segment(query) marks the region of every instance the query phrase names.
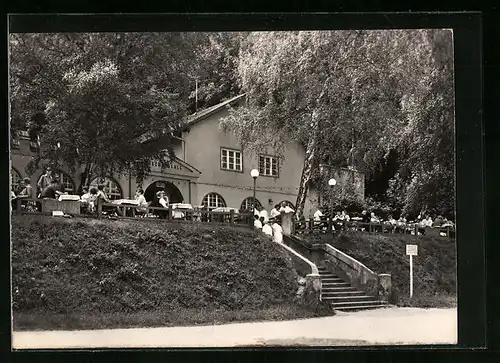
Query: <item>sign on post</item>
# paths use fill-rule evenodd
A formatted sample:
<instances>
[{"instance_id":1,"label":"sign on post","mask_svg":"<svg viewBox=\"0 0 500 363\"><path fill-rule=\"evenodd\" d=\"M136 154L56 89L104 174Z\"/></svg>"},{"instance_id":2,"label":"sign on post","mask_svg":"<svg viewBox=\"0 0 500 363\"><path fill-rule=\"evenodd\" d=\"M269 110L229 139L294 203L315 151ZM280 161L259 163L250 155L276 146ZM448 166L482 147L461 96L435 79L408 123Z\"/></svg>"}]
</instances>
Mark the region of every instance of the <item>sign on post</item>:
<instances>
[{"instance_id":1,"label":"sign on post","mask_svg":"<svg viewBox=\"0 0 500 363\"><path fill-rule=\"evenodd\" d=\"M418 246L416 245L406 245L406 254L410 256L410 299L413 295L413 256L416 256L418 253Z\"/></svg>"}]
</instances>

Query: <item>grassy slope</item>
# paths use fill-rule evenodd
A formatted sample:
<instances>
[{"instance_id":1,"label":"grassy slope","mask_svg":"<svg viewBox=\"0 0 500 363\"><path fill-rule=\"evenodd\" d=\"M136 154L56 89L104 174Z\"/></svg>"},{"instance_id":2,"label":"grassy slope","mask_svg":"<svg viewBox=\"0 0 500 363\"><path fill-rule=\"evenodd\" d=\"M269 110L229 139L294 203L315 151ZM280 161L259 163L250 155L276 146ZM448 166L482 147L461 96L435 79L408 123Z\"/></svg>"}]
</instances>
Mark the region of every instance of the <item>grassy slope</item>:
<instances>
[{"instance_id":1,"label":"grassy slope","mask_svg":"<svg viewBox=\"0 0 500 363\"><path fill-rule=\"evenodd\" d=\"M333 236L319 235L307 238L309 242L318 243L328 243L355 258L377 273L391 273L394 294L393 299L403 306L438 307L456 306L456 245L454 240L434 237L390 234L372 234L360 232L349 232ZM414 298L410 302L409 295L409 258L406 254L406 244L418 244L418 256L413 256L414 282Z\"/></svg>"},{"instance_id":2,"label":"grassy slope","mask_svg":"<svg viewBox=\"0 0 500 363\"><path fill-rule=\"evenodd\" d=\"M116 326L179 325L244 320L280 319L311 316L315 313L299 307L293 301L297 288L297 281L289 257L275 244L245 228L186 224L168 224L163 221L103 221L33 216L19 216L12 219L12 250L14 322L16 329L57 328L91 328Z\"/></svg>"}]
</instances>

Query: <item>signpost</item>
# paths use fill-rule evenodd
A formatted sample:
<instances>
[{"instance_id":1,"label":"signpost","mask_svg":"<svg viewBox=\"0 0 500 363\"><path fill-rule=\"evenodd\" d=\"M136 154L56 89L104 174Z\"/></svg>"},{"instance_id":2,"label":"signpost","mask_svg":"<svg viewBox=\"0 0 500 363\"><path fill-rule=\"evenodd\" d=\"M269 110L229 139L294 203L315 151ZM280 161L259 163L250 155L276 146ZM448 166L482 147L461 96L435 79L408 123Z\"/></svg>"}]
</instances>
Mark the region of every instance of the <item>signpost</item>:
<instances>
[{"instance_id":1,"label":"signpost","mask_svg":"<svg viewBox=\"0 0 500 363\"><path fill-rule=\"evenodd\" d=\"M418 246L416 245L406 245L406 254L410 256L410 299L413 295L413 261L412 259L415 254L415 257L418 253Z\"/></svg>"}]
</instances>

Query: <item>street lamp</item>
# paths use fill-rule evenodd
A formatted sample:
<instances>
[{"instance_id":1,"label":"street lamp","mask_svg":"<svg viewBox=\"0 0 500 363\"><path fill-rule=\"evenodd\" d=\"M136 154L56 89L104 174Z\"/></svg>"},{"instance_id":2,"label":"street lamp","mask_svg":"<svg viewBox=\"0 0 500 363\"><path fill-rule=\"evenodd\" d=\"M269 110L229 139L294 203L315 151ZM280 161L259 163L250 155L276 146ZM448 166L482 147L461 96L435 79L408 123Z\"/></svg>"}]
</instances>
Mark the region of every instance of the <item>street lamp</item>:
<instances>
[{"instance_id":1,"label":"street lamp","mask_svg":"<svg viewBox=\"0 0 500 363\"><path fill-rule=\"evenodd\" d=\"M255 209L256 193L256 180L259 175L259 171L256 169L252 169L250 173L250 174L252 177L254 182L253 183L253 202L252 204L254 209Z\"/></svg>"},{"instance_id":2,"label":"street lamp","mask_svg":"<svg viewBox=\"0 0 500 363\"><path fill-rule=\"evenodd\" d=\"M329 179L328 183L331 188L331 213L330 217L332 221L334 216L333 206L334 202L333 193L333 189L337 182L336 181L334 178L330 178L332 179Z\"/></svg>"}]
</instances>

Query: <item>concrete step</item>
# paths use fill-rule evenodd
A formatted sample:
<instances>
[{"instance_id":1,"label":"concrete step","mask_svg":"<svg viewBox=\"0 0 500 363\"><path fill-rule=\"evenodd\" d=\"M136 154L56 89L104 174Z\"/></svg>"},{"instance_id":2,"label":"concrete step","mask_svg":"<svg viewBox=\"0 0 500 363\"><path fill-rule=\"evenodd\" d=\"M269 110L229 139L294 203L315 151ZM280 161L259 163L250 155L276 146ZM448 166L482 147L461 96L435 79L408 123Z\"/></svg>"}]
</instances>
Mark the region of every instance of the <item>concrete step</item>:
<instances>
[{"instance_id":1,"label":"concrete step","mask_svg":"<svg viewBox=\"0 0 500 363\"><path fill-rule=\"evenodd\" d=\"M341 278L337 277L327 277L325 278L321 277L322 284L323 283L339 282L343 282L345 281Z\"/></svg>"},{"instance_id":2,"label":"concrete step","mask_svg":"<svg viewBox=\"0 0 500 363\"><path fill-rule=\"evenodd\" d=\"M348 283L344 282L332 282L326 283L322 282L322 287L325 288L343 287L350 287L352 286Z\"/></svg>"},{"instance_id":3,"label":"concrete step","mask_svg":"<svg viewBox=\"0 0 500 363\"><path fill-rule=\"evenodd\" d=\"M350 297L357 296L364 296L365 293L362 291L331 291L327 290L327 291L322 290L321 295L323 297L347 297L352 296Z\"/></svg>"},{"instance_id":4,"label":"concrete step","mask_svg":"<svg viewBox=\"0 0 500 363\"><path fill-rule=\"evenodd\" d=\"M391 306L388 304L375 304L373 305L356 306L342 307L334 307L335 310L344 311L353 311L368 310L386 308Z\"/></svg>"},{"instance_id":5,"label":"concrete step","mask_svg":"<svg viewBox=\"0 0 500 363\"><path fill-rule=\"evenodd\" d=\"M354 287L349 286L345 287L332 287L323 285L321 290L323 291L321 292L352 292L359 291Z\"/></svg>"},{"instance_id":6,"label":"concrete step","mask_svg":"<svg viewBox=\"0 0 500 363\"><path fill-rule=\"evenodd\" d=\"M329 273L325 273L323 274L321 273L319 274L322 279L325 278L340 278L339 276Z\"/></svg>"},{"instance_id":7,"label":"concrete step","mask_svg":"<svg viewBox=\"0 0 500 363\"><path fill-rule=\"evenodd\" d=\"M325 296L325 299L329 300L334 303L345 303L347 302L352 303L357 302L376 301L375 297L365 295L345 296L329 295L331 296Z\"/></svg>"},{"instance_id":8,"label":"concrete step","mask_svg":"<svg viewBox=\"0 0 500 363\"><path fill-rule=\"evenodd\" d=\"M337 309L353 307L358 307L371 306L378 305L378 306L387 304L384 302L375 300L372 298L371 300L361 301L356 301L348 302L350 301L340 302L333 301L330 299L323 299L330 302L331 302L334 308Z\"/></svg>"}]
</instances>

